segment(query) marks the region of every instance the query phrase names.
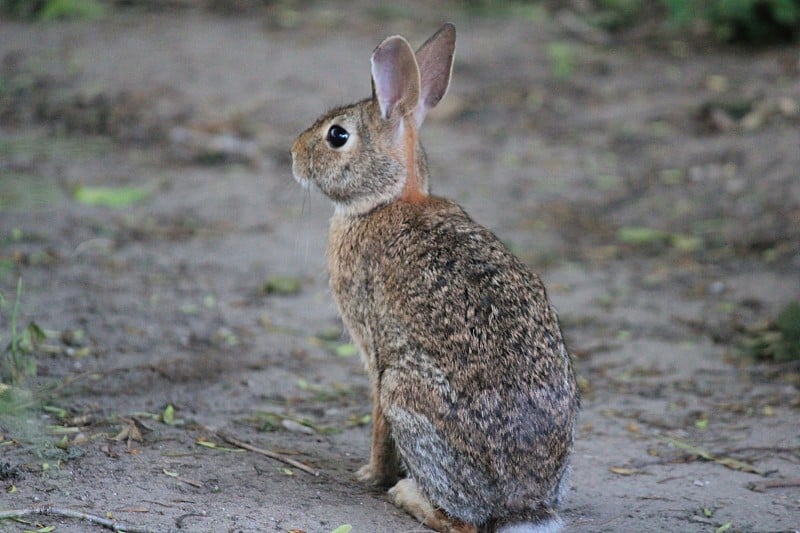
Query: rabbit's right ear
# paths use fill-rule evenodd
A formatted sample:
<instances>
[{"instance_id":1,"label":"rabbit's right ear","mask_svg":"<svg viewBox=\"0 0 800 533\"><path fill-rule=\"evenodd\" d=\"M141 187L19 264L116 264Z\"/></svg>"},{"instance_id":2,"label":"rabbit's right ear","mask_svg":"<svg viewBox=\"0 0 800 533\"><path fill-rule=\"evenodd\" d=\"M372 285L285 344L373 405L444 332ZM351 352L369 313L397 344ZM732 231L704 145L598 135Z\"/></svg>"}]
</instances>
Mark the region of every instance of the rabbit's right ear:
<instances>
[{"instance_id":1,"label":"rabbit's right ear","mask_svg":"<svg viewBox=\"0 0 800 533\"><path fill-rule=\"evenodd\" d=\"M454 24L446 23L417 50L416 56L421 78L421 96L415 114L416 124L419 129L428 111L437 105L447 92L450 83L455 50L456 31Z\"/></svg>"},{"instance_id":2,"label":"rabbit's right ear","mask_svg":"<svg viewBox=\"0 0 800 533\"><path fill-rule=\"evenodd\" d=\"M384 40L374 51L371 60L371 69L374 94L380 108L382 119L394 119L403 117L413 112L418 106L420 95L420 73L414 53L408 42L402 36L393 36Z\"/></svg>"}]
</instances>

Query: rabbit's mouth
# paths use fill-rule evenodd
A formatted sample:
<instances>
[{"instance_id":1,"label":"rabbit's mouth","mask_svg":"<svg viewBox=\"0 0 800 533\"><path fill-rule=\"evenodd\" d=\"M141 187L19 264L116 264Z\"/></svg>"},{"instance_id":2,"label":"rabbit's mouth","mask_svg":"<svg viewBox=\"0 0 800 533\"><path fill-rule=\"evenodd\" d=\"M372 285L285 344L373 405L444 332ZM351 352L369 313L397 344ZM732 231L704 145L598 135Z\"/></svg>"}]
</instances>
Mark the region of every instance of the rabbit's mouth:
<instances>
[{"instance_id":1,"label":"rabbit's mouth","mask_svg":"<svg viewBox=\"0 0 800 533\"><path fill-rule=\"evenodd\" d=\"M302 165L298 162L298 158L294 150L292 150L292 173L295 180L305 189L310 189L312 185L312 181L303 171Z\"/></svg>"}]
</instances>

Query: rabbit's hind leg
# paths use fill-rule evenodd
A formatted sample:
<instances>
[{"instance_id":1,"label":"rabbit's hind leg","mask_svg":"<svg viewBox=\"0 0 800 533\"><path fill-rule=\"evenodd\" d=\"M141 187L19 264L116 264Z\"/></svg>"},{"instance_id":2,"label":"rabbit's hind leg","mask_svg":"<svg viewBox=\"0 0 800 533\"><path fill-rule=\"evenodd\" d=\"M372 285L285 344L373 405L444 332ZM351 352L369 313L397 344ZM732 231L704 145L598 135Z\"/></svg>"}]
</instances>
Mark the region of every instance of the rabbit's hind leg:
<instances>
[{"instance_id":1,"label":"rabbit's hind leg","mask_svg":"<svg viewBox=\"0 0 800 533\"><path fill-rule=\"evenodd\" d=\"M473 525L448 516L443 511L434 508L428 500L420 491L414 479L407 478L400 481L387 492L396 506L404 510L428 527L442 533L477 533L477 528Z\"/></svg>"}]
</instances>

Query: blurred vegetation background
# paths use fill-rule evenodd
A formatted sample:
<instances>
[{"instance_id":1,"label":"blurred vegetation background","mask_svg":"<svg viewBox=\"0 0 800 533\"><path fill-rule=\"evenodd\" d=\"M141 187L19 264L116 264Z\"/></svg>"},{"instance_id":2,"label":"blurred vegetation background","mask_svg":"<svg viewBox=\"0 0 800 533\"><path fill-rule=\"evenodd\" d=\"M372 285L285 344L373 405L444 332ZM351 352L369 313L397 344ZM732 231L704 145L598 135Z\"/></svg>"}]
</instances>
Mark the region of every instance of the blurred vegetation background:
<instances>
[{"instance_id":1,"label":"blurred vegetation background","mask_svg":"<svg viewBox=\"0 0 800 533\"><path fill-rule=\"evenodd\" d=\"M542 8L554 11L569 9L579 14L584 22L599 29L614 33L623 33L636 29L640 31L688 35L694 38L709 38L719 42L758 46L794 42L800 37L800 1L794 0L532 0L463 0L464 9L489 14L521 9ZM239 10L262 6L285 8L308 6L314 0L165 0L161 2L150 0L0 0L0 12L3 16L32 21L43 21L74 18L83 19L101 17L111 5L190 6L204 5L212 9Z\"/></svg>"}]
</instances>

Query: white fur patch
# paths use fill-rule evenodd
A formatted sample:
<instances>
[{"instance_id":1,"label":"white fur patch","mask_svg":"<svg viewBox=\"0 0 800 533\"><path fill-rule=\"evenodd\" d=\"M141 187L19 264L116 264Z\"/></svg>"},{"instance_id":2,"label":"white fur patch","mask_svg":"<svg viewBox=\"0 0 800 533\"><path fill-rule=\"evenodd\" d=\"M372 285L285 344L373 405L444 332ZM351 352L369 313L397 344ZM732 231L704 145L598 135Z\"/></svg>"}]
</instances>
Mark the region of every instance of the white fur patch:
<instances>
[{"instance_id":1,"label":"white fur patch","mask_svg":"<svg viewBox=\"0 0 800 533\"><path fill-rule=\"evenodd\" d=\"M559 517L542 522L536 523L529 523L531 522L513 524L500 528L497 533L557 533L563 530L564 523Z\"/></svg>"}]
</instances>

